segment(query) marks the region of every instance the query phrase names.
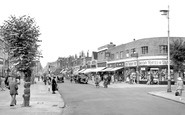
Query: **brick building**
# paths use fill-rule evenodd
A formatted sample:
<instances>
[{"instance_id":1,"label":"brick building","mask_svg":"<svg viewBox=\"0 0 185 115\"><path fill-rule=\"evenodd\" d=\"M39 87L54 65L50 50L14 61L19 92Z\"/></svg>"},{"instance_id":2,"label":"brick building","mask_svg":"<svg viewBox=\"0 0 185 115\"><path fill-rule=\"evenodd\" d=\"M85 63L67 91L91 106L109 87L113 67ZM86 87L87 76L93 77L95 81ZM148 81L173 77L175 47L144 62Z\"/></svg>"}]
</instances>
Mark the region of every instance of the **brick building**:
<instances>
[{"instance_id":1,"label":"brick building","mask_svg":"<svg viewBox=\"0 0 185 115\"><path fill-rule=\"evenodd\" d=\"M131 72L135 72L138 70L139 73L138 80L145 80L147 79L147 75L149 71L153 73L154 75L155 78L156 76L159 80L163 81L167 79L166 73L167 71L167 63L168 65L167 56L168 50L167 41L167 37L155 37L153 38L147 38L136 40L133 41L125 44L118 45L118 46L107 49L106 54L107 52L107 67L112 68L119 67L121 67L117 69L119 75L125 80L128 75L130 75ZM172 41L173 40L178 39L181 37L171 37L170 40L171 43ZM181 38L181 39L185 41L185 38ZM171 68L173 67L172 65Z\"/></svg>"}]
</instances>

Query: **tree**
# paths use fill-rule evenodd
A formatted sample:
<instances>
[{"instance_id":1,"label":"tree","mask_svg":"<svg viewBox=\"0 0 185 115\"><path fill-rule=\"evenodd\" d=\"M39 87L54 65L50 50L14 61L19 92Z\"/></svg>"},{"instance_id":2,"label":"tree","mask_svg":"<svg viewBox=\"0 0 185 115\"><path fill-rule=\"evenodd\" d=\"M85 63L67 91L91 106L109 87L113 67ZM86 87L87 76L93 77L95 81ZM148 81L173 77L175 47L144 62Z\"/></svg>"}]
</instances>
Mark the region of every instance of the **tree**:
<instances>
[{"instance_id":1,"label":"tree","mask_svg":"<svg viewBox=\"0 0 185 115\"><path fill-rule=\"evenodd\" d=\"M6 43L8 44L8 48L9 58L13 64L17 71L18 71L24 74L25 85L23 86L25 87L24 92L24 96L23 94L24 99L23 106L29 106L30 94L30 83L32 71L32 69L35 65L35 62L41 55L38 50L39 45L37 44L40 42L41 42L38 38L40 34L39 27L35 25L35 20L29 16L24 15L24 16L17 17L15 16L10 16L8 20L4 21L4 22L0 29L1 29L1 35Z\"/></svg>"},{"instance_id":2,"label":"tree","mask_svg":"<svg viewBox=\"0 0 185 115\"><path fill-rule=\"evenodd\" d=\"M171 44L170 45L170 56L173 63L174 71L176 73L180 74L180 75L184 72L185 66L184 67L185 59L185 42L180 38L181 39L177 39L173 40Z\"/></svg>"}]
</instances>

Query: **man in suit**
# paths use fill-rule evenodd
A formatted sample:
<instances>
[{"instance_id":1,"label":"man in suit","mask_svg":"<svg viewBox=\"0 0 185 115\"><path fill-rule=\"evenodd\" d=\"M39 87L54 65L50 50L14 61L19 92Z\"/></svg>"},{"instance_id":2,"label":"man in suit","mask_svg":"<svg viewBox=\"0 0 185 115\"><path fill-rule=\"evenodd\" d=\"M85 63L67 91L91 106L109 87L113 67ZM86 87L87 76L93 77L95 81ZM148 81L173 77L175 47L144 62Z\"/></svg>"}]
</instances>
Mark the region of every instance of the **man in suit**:
<instances>
[{"instance_id":1,"label":"man in suit","mask_svg":"<svg viewBox=\"0 0 185 115\"><path fill-rule=\"evenodd\" d=\"M16 81L16 78L12 77L10 77L9 84L10 93L11 97L11 101L10 106L12 106L16 105L16 95L18 95L18 90L17 92L18 88L18 85Z\"/></svg>"}]
</instances>

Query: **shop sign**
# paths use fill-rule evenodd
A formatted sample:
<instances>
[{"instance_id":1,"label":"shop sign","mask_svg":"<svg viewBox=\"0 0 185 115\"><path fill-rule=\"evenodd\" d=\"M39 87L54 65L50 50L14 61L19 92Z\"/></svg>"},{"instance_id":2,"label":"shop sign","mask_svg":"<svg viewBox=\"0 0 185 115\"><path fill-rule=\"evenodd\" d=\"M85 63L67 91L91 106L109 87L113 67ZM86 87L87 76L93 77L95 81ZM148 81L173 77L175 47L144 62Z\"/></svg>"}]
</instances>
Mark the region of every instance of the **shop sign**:
<instances>
[{"instance_id":1,"label":"shop sign","mask_svg":"<svg viewBox=\"0 0 185 115\"><path fill-rule=\"evenodd\" d=\"M144 61L139 61L139 65L141 66L142 65L167 65L168 63L168 61L166 60L142 60Z\"/></svg>"},{"instance_id":2,"label":"shop sign","mask_svg":"<svg viewBox=\"0 0 185 115\"><path fill-rule=\"evenodd\" d=\"M124 62L119 62L121 63L116 63L116 67L120 67L124 66Z\"/></svg>"},{"instance_id":3,"label":"shop sign","mask_svg":"<svg viewBox=\"0 0 185 115\"><path fill-rule=\"evenodd\" d=\"M125 67L128 67L137 66L137 61L132 61L128 62L125 62Z\"/></svg>"}]
</instances>

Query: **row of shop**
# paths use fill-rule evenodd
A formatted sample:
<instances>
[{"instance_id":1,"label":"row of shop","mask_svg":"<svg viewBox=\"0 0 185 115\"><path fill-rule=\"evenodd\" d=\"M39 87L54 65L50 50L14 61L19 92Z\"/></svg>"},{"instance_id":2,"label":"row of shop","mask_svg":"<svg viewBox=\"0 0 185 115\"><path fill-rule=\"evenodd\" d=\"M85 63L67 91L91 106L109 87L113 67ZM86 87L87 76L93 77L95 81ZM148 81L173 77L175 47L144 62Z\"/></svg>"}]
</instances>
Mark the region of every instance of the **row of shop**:
<instances>
[{"instance_id":1,"label":"row of shop","mask_svg":"<svg viewBox=\"0 0 185 115\"><path fill-rule=\"evenodd\" d=\"M93 73L107 74L114 75L117 81L126 81L127 77L129 77L130 78L133 73L136 73L137 77L136 79L140 81L147 81L148 77L152 75L155 78L153 79L157 79L160 81L167 81L167 67L168 61L165 59L157 59L139 60L138 59L136 60L123 62L120 60L116 62L106 62L106 66L102 67L93 68L79 69L79 68L73 71L74 74L81 74L79 73L88 74L95 74ZM173 70L171 65L171 74L172 82L174 79L173 74Z\"/></svg>"}]
</instances>

